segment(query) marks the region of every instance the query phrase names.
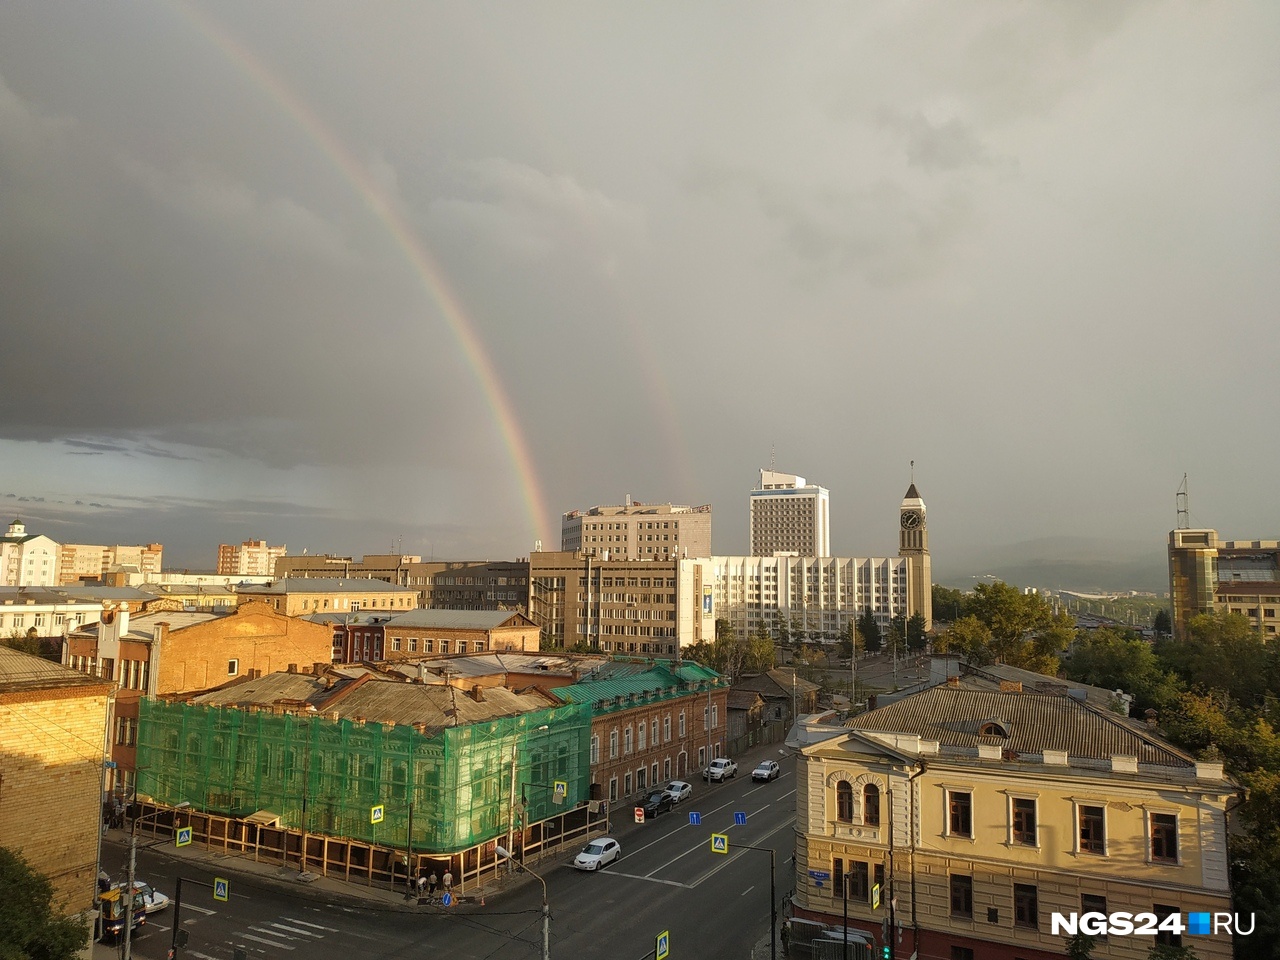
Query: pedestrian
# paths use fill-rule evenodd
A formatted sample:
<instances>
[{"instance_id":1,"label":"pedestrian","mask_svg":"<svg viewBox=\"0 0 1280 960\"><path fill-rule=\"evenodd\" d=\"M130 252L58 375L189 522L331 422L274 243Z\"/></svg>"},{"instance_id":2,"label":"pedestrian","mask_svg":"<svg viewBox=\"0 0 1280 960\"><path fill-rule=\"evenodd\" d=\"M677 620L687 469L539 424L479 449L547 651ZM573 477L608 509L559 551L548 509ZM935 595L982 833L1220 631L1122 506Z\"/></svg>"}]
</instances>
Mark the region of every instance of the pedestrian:
<instances>
[{"instance_id":1,"label":"pedestrian","mask_svg":"<svg viewBox=\"0 0 1280 960\"><path fill-rule=\"evenodd\" d=\"M428 900L434 900L436 888L438 884L438 877L436 871L433 869L427 880L428 894Z\"/></svg>"},{"instance_id":2,"label":"pedestrian","mask_svg":"<svg viewBox=\"0 0 1280 960\"><path fill-rule=\"evenodd\" d=\"M427 879L425 874L420 871L416 879L416 889L417 895L420 899L422 897L427 884Z\"/></svg>"},{"instance_id":3,"label":"pedestrian","mask_svg":"<svg viewBox=\"0 0 1280 960\"><path fill-rule=\"evenodd\" d=\"M453 881L453 876L450 870L447 868L443 875L442 880L443 892L446 894L450 894Z\"/></svg>"}]
</instances>

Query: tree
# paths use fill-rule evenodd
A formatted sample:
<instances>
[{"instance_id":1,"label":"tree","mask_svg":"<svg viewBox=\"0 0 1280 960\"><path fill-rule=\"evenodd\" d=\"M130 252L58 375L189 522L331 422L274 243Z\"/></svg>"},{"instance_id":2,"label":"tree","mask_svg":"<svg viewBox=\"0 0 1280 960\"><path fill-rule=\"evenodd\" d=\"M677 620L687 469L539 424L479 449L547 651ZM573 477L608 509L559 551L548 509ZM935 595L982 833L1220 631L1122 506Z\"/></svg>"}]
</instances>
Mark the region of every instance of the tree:
<instances>
[{"instance_id":1,"label":"tree","mask_svg":"<svg viewBox=\"0 0 1280 960\"><path fill-rule=\"evenodd\" d=\"M926 622L923 614L917 612L906 621L906 642L908 649L914 652L921 652L926 648L928 640L926 629Z\"/></svg>"},{"instance_id":2,"label":"tree","mask_svg":"<svg viewBox=\"0 0 1280 960\"><path fill-rule=\"evenodd\" d=\"M897 656L904 652L907 626L907 618L901 615L896 615L891 620L886 635L887 645L892 656Z\"/></svg>"},{"instance_id":3,"label":"tree","mask_svg":"<svg viewBox=\"0 0 1280 960\"><path fill-rule=\"evenodd\" d=\"M1066 956L1071 960L1091 960L1096 938L1090 935L1082 933L1077 934L1067 937L1065 941L1067 950Z\"/></svg>"},{"instance_id":4,"label":"tree","mask_svg":"<svg viewBox=\"0 0 1280 960\"><path fill-rule=\"evenodd\" d=\"M744 671L752 673L762 673L773 668L775 664L776 650L774 642L767 629L762 626L748 639L746 654L743 666Z\"/></svg>"},{"instance_id":5,"label":"tree","mask_svg":"<svg viewBox=\"0 0 1280 960\"><path fill-rule=\"evenodd\" d=\"M936 648L942 652L961 654L969 663L977 665L992 663L992 634L986 624L973 615L967 615L957 620L936 640Z\"/></svg>"},{"instance_id":6,"label":"tree","mask_svg":"<svg viewBox=\"0 0 1280 960\"><path fill-rule=\"evenodd\" d=\"M862 637L864 649L869 652L878 652L882 646L882 640L879 626L873 613L865 609L862 614L858 616L855 629Z\"/></svg>"},{"instance_id":7,"label":"tree","mask_svg":"<svg viewBox=\"0 0 1280 960\"><path fill-rule=\"evenodd\" d=\"M840 643L840 656L846 659L850 659L856 656L863 645L859 643L860 636L858 632L856 620L851 617L846 623Z\"/></svg>"},{"instance_id":8,"label":"tree","mask_svg":"<svg viewBox=\"0 0 1280 960\"><path fill-rule=\"evenodd\" d=\"M978 584L968 602L966 610L988 627L991 634L990 649L987 662L994 661L1052 675L1058 670L1058 655L1069 646L1076 633L1073 622L1065 613L1055 615L1052 607L1045 598L1035 593L1025 593L1000 581L989 584Z\"/></svg>"},{"instance_id":9,"label":"tree","mask_svg":"<svg viewBox=\"0 0 1280 960\"><path fill-rule=\"evenodd\" d=\"M946 622L954 622L964 615L965 596L961 591L933 584L931 589L932 599L932 610L934 619Z\"/></svg>"},{"instance_id":10,"label":"tree","mask_svg":"<svg viewBox=\"0 0 1280 960\"><path fill-rule=\"evenodd\" d=\"M1162 944L1152 946L1147 956L1149 960L1197 960L1197 955L1190 947L1182 946L1173 946Z\"/></svg>"},{"instance_id":11,"label":"tree","mask_svg":"<svg viewBox=\"0 0 1280 960\"><path fill-rule=\"evenodd\" d=\"M1133 695L1139 716L1144 709L1151 708L1162 710L1175 704L1182 691L1182 685L1175 675L1161 668L1160 662L1150 644L1133 634L1108 628L1101 628L1087 634L1078 642L1064 668L1067 678L1112 690L1121 689Z\"/></svg>"},{"instance_id":12,"label":"tree","mask_svg":"<svg viewBox=\"0 0 1280 960\"><path fill-rule=\"evenodd\" d=\"M44 652L42 643L38 636L38 632L35 627L31 627L25 633L20 629L14 629L9 638L3 641L5 645L13 649L36 656L42 656Z\"/></svg>"},{"instance_id":13,"label":"tree","mask_svg":"<svg viewBox=\"0 0 1280 960\"><path fill-rule=\"evenodd\" d=\"M80 918L56 915L51 907L52 885L46 877L36 872L19 854L6 848L0 848L0 957L16 960L74 960L88 937L88 926Z\"/></svg>"},{"instance_id":14,"label":"tree","mask_svg":"<svg viewBox=\"0 0 1280 960\"><path fill-rule=\"evenodd\" d=\"M1172 624L1170 615L1168 609L1160 609L1155 614L1153 620L1153 629L1157 635L1164 636L1170 636L1172 633Z\"/></svg>"}]
</instances>

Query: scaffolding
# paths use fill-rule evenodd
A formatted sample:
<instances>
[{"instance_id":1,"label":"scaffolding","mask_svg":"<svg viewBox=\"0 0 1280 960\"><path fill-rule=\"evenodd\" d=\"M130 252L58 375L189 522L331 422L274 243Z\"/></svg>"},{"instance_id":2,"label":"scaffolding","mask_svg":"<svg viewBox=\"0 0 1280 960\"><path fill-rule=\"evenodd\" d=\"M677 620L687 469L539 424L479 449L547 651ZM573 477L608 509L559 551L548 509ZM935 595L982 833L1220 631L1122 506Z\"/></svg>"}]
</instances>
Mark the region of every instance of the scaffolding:
<instances>
[{"instance_id":1,"label":"scaffolding","mask_svg":"<svg viewBox=\"0 0 1280 960\"><path fill-rule=\"evenodd\" d=\"M198 809L238 819L269 811L286 828L384 845L411 846L415 852L453 853L506 834L518 827L553 817L589 800L590 704L571 704L463 726L426 730L407 725L146 700L141 701L138 744L138 793L172 806L186 800Z\"/></svg>"}]
</instances>

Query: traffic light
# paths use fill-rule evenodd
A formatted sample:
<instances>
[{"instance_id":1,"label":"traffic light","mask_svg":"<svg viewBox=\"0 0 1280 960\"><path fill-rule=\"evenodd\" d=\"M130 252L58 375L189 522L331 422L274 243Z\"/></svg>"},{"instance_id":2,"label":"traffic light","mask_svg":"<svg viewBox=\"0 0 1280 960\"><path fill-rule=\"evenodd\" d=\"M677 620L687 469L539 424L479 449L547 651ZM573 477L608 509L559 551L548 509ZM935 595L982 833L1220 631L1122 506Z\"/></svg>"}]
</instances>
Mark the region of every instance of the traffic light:
<instances>
[{"instance_id":1,"label":"traffic light","mask_svg":"<svg viewBox=\"0 0 1280 960\"><path fill-rule=\"evenodd\" d=\"M881 949L881 957L885 960L889 960L891 953L891 949L889 944L884 944Z\"/></svg>"}]
</instances>

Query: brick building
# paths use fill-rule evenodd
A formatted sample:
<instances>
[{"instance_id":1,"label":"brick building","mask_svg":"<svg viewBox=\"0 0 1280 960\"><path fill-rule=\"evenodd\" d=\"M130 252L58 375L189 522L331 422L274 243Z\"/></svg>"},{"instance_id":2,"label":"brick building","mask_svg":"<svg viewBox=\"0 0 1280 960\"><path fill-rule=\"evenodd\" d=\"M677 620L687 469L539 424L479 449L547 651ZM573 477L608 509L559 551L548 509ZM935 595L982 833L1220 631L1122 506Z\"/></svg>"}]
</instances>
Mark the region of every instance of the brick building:
<instances>
[{"instance_id":1,"label":"brick building","mask_svg":"<svg viewBox=\"0 0 1280 960\"><path fill-rule=\"evenodd\" d=\"M102 769L112 685L51 662L0 645L0 739L4 757L0 781L0 846L15 850L53 883L53 907L64 914L91 909L98 866L102 808Z\"/></svg>"},{"instance_id":2,"label":"brick building","mask_svg":"<svg viewBox=\"0 0 1280 960\"><path fill-rule=\"evenodd\" d=\"M415 658L419 655L497 652L537 652L539 648L539 628L530 618L519 612L493 611L416 610L391 617L382 627L386 636L383 659L390 661Z\"/></svg>"},{"instance_id":3,"label":"brick building","mask_svg":"<svg viewBox=\"0 0 1280 960\"><path fill-rule=\"evenodd\" d=\"M246 602L230 613L166 611L132 616L127 602L103 613L103 620L69 634L64 643L63 664L113 683L116 695L110 718L110 753L117 766L108 786L120 796L128 796L135 782L139 705L140 698L209 690L240 677L268 673L293 664L331 663L333 634L328 626L280 614L265 604Z\"/></svg>"},{"instance_id":4,"label":"brick building","mask_svg":"<svg viewBox=\"0 0 1280 960\"><path fill-rule=\"evenodd\" d=\"M417 608L417 596L415 591L378 579L282 578L268 584L240 586L238 593L242 600L258 600L271 606L275 611L288 616L307 616L314 613L366 611L401 612Z\"/></svg>"}]
</instances>

